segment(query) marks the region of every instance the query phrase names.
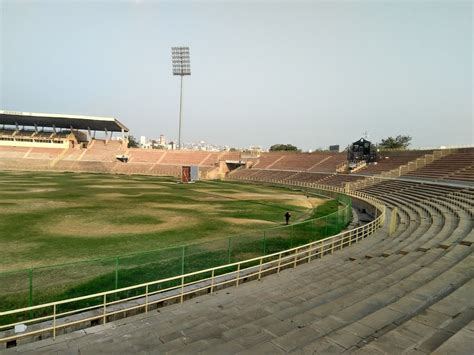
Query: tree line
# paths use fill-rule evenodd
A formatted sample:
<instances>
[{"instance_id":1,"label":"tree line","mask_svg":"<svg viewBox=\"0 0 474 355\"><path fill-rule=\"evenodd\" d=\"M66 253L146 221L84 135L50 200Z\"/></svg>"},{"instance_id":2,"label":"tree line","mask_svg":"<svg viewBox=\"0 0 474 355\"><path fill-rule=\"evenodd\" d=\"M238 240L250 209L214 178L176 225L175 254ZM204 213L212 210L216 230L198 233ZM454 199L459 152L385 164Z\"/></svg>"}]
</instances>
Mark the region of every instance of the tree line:
<instances>
[{"instance_id":1,"label":"tree line","mask_svg":"<svg viewBox=\"0 0 474 355\"><path fill-rule=\"evenodd\" d=\"M383 139L376 145L380 149L407 149L411 143L412 137L408 135L399 135L395 137L391 136L385 139ZM302 151L298 147L291 144L275 144L270 147L269 151L289 151L298 152ZM313 151L324 151L324 149L318 148Z\"/></svg>"}]
</instances>

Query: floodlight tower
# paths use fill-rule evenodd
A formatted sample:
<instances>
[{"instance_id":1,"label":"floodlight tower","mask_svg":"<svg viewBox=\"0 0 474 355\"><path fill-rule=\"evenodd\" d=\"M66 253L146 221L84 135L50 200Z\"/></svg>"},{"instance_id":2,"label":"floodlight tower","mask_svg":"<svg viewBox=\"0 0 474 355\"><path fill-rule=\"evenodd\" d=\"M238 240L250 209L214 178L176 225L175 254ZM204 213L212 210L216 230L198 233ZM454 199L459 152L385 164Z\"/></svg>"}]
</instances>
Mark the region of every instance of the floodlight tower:
<instances>
[{"instance_id":1,"label":"floodlight tower","mask_svg":"<svg viewBox=\"0 0 474 355\"><path fill-rule=\"evenodd\" d=\"M189 47L172 47L172 57L173 75L180 76L180 95L179 118L178 145L178 149L182 149L181 142L181 137L182 115L182 102L183 80L184 75L191 75L190 62L190 58Z\"/></svg>"}]
</instances>

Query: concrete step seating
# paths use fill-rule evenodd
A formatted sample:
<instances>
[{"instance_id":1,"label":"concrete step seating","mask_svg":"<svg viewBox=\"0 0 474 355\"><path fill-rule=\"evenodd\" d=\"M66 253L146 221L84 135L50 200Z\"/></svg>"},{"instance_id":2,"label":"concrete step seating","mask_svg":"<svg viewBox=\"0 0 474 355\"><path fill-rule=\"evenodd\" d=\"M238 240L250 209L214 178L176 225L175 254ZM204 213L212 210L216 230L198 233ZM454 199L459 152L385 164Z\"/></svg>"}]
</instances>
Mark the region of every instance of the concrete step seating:
<instances>
[{"instance_id":1,"label":"concrete step seating","mask_svg":"<svg viewBox=\"0 0 474 355\"><path fill-rule=\"evenodd\" d=\"M377 352L381 350L384 351L393 351L394 347L400 353L410 348L418 347L422 351L429 353L438 350L443 353L461 353L458 348L451 348L451 351L447 352L447 346L444 346L444 351L442 344L468 325L473 322L474 316L474 281L472 279L446 297L435 303L410 319L399 327L388 332L382 336L376 339L361 350ZM395 345L393 339L399 340Z\"/></svg>"},{"instance_id":2,"label":"concrete step seating","mask_svg":"<svg viewBox=\"0 0 474 355\"><path fill-rule=\"evenodd\" d=\"M437 179L456 180L470 182L474 182L474 148L466 148L464 149L460 149L453 153L434 161L419 169L408 173L408 176Z\"/></svg>"},{"instance_id":3,"label":"concrete step seating","mask_svg":"<svg viewBox=\"0 0 474 355\"><path fill-rule=\"evenodd\" d=\"M420 158L427 154L430 154L434 151L430 150L416 150L412 151L381 151L378 155L377 164L369 163L366 167L362 169L356 173L374 175L397 168L402 165L408 164L410 162L414 161L418 158Z\"/></svg>"},{"instance_id":4,"label":"concrete step seating","mask_svg":"<svg viewBox=\"0 0 474 355\"><path fill-rule=\"evenodd\" d=\"M471 322L456 333L433 352L434 355L443 354L472 354L472 347L474 340L474 320L471 320ZM470 339L472 341L466 341L466 339Z\"/></svg>"}]
</instances>

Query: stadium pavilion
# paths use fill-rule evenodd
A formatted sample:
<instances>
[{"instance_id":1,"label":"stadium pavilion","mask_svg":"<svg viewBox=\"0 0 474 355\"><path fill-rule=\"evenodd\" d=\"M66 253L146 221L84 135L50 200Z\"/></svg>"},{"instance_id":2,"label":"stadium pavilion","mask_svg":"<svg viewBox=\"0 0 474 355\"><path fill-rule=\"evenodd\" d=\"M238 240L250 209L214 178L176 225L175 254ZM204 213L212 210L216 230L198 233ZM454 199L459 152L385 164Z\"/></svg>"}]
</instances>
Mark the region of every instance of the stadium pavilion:
<instances>
[{"instance_id":1,"label":"stadium pavilion","mask_svg":"<svg viewBox=\"0 0 474 355\"><path fill-rule=\"evenodd\" d=\"M0 146L19 146L53 148L72 148L80 146L86 148L91 140L95 138L97 132L105 132L106 141L110 140L115 132L120 132L122 141L127 142L129 129L123 124L115 118L77 115L21 112L0 110Z\"/></svg>"}]
</instances>

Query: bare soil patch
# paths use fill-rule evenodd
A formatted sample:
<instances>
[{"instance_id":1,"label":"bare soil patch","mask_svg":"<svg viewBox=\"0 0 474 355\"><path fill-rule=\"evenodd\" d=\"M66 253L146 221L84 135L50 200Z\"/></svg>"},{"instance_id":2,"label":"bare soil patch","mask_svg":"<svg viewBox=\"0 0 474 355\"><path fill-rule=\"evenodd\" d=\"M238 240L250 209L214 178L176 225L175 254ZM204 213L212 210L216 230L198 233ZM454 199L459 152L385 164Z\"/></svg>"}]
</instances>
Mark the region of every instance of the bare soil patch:
<instances>
[{"instance_id":1,"label":"bare soil patch","mask_svg":"<svg viewBox=\"0 0 474 355\"><path fill-rule=\"evenodd\" d=\"M21 190L9 191L8 190L2 191L2 193L9 194L27 194L32 193L49 192L56 191L59 189L53 188L25 188L23 186Z\"/></svg>"},{"instance_id":2,"label":"bare soil patch","mask_svg":"<svg viewBox=\"0 0 474 355\"><path fill-rule=\"evenodd\" d=\"M84 204L69 202L57 201L42 199L23 199L19 200L11 199L2 199L2 203L3 202L13 203L15 205L0 205L0 213L24 213L41 210L52 209L58 209L74 207L88 207Z\"/></svg>"},{"instance_id":3,"label":"bare soil patch","mask_svg":"<svg viewBox=\"0 0 474 355\"><path fill-rule=\"evenodd\" d=\"M228 217L222 217L221 220L228 223L240 225L253 224L260 224L275 225L275 223L270 221L263 220L257 219L240 218Z\"/></svg>"},{"instance_id":4,"label":"bare soil patch","mask_svg":"<svg viewBox=\"0 0 474 355\"><path fill-rule=\"evenodd\" d=\"M108 222L106 218L99 219L80 216L66 216L58 221L52 221L46 226L42 226L43 232L53 235L64 235L76 237L96 237L101 238L105 236L112 237L115 235L130 234L138 234L160 232L171 230L184 226L188 227L197 224L198 221L194 218L187 216L177 216L161 211L154 213L149 213L152 211L143 211L142 215L146 215L159 216L164 221L154 224L127 224L119 225Z\"/></svg>"},{"instance_id":5,"label":"bare soil patch","mask_svg":"<svg viewBox=\"0 0 474 355\"><path fill-rule=\"evenodd\" d=\"M303 207L312 209L317 207L325 202L325 200L318 198L314 198L312 197L308 198L304 196L301 196L300 198L288 200L289 201L285 201L287 204L299 207Z\"/></svg>"},{"instance_id":6,"label":"bare soil patch","mask_svg":"<svg viewBox=\"0 0 474 355\"><path fill-rule=\"evenodd\" d=\"M106 184L102 185L89 185L87 186L92 188L111 189L150 189L152 190L163 189L163 186L156 185L150 184L119 184L121 185L113 184Z\"/></svg>"},{"instance_id":7,"label":"bare soil patch","mask_svg":"<svg viewBox=\"0 0 474 355\"><path fill-rule=\"evenodd\" d=\"M321 198L309 197L309 199L306 195L298 194L279 194L242 192L238 192L227 195L223 193L217 193L211 192L212 195L220 196L227 199L246 200L250 200L261 201L263 200L268 201L281 202L289 205L311 209L312 209L324 203L326 201ZM209 191L197 189L196 191L206 193Z\"/></svg>"},{"instance_id":8,"label":"bare soil patch","mask_svg":"<svg viewBox=\"0 0 474 355\"><path fill-rule=\"evenodd\" d=\"M210 204L199 204L187 203L189 204L184 203L178 204L180 203L169 203L169 204L157 202L156 203L152 202L146 202L141 205L146 209L160 209L160 211L168 209L198 210L199 212L204 211L218 211L221 206Z\"/></svg>"}]
</instances>

